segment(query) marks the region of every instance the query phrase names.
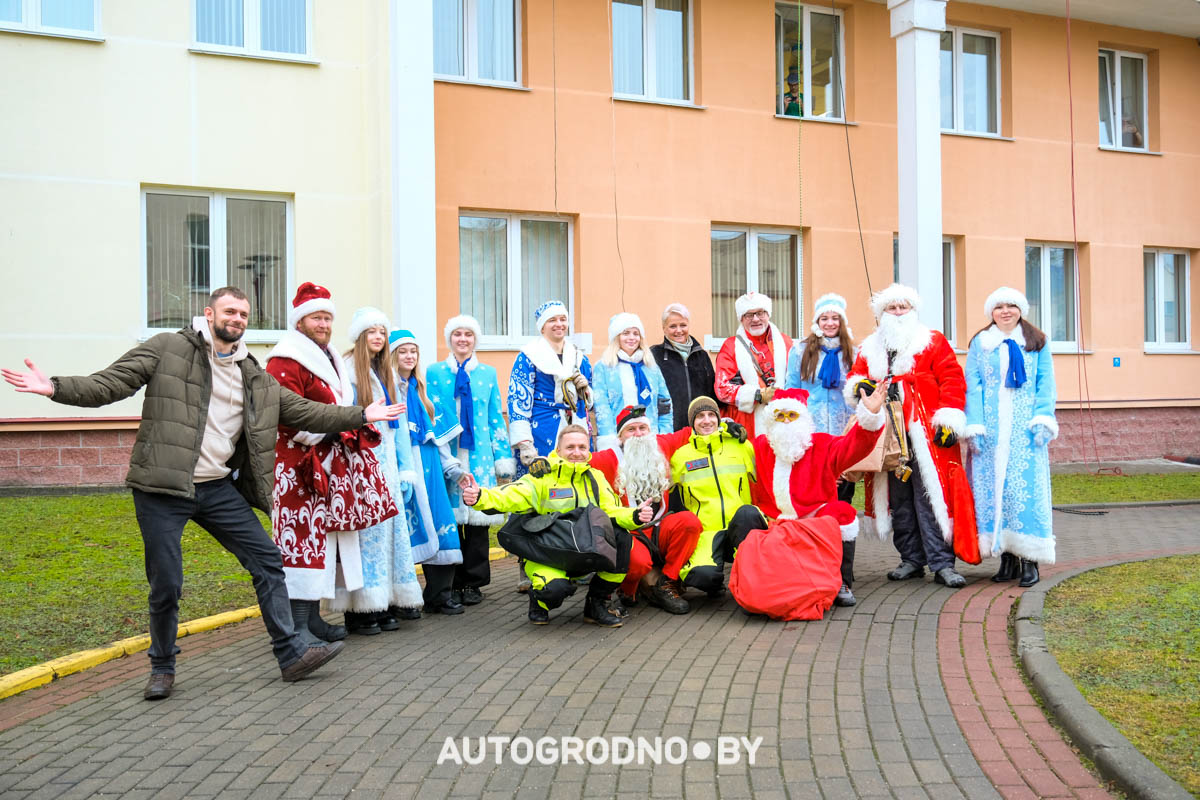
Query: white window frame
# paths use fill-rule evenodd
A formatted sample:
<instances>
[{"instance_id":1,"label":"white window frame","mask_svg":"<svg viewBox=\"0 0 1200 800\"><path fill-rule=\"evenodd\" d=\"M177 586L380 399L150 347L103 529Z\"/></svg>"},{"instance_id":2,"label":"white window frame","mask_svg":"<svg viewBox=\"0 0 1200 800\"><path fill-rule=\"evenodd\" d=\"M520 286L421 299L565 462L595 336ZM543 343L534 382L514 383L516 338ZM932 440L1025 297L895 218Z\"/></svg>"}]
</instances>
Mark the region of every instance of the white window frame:
<instances>
[{"instance_id":1,"label":"white window frame","mask_svg":"<svg viewBox=\"0 0 1200 800\"><path fill-rule=\"evenodd\" d=\"M147 251L147 196L154 195L204 197L209 199L209 269L210 291L230 284L227 257L227 228L226 201L230 199L262 200L285 203L286 236L285 277L285 303L290 301L295 288L294 271L295 237L294 222L294 198L290 195L244 192L221 192L166 186L143 186L140 195L140 258L141 312L142 340L163 332L173 332L176 328L157 328L148 326L149 298ZM242 339L249 344L268 344L277 342L284 332L282 329L248 329Z\"/></svg>"},{"instance_id":2,"label":"white window frame","mask_svg":"<svg viewBox=\"0 0 1200 800\"><path fill-rule=\"evenodd\" d=\"M694 7L697 0L688 0L687 23L688 57L687 84L687 99L660 98L657 93L656 54L656 42L653 12L656 8L656 0L642 0L643 18L642 32L643 78L643 94L617 92L615 88L615 64L612 68L614 77L613 96L619 99L641 100L663 104L692 106L696 104L694 75L695 61L694 30ZM610 59L615 56L612 40L612 34L610 31ZM608 0L610 20L610 29L613 10L613 1Z\"/></svg>"},{"instance_id":3,"label":"white window frame","mask_svg":"<svg viewBox=\"0 0 1200 800\"><path fill-rule=\"evenodd\" d=\"M1025 247L1039 247L1041 251L1040 284L1041 307L1045 316L1050 305L1049 248L1056 248L1071 251L1075 292L1080 293L1080 275L1078 253L1073 243L1065 242L1040 241L1026 240ZM1029 320L1044 331L1049 341L1052 353L1080 353L1080 333L1082 325L1082 307L1075 308L1075 294L1065 300L1070 303L1074 313L1074 337L1070 340L1054 340L1051 331L1052 327L1045 319Z\"/></svg>"},{"instance_id":4,"label":"white window frame","mask_svg":"<svg viewBox=\"0 0 1200 800\"><path fill-rule=\"evenodd\" d=\"M434 79L438 80L494 86L510 87L523 87L522 60L522 0L514 0L514 29L513 33L514 67L514 81L507 81L481 78L478 74L479 63L478 50L478 0L463 0L463 40L461 44L463 51L464 74L434 72Z\"/></svg>"},{"instance_id":5,"label":"white window frame","mask_svg":"<svg viewBox=\"0 0 1200 800\"><path fill-rule=\"evenodd\" d=\"M1098 52L1100 57L1107 60L1110 80L1107 85L1109 93L1109 109L1112 116L1109 121L1113 141L1110 145L1100 144L1101 148L1138 152L1149 152L1149 92L1148 88L1149 64L1146 54L1100 47ZM1121 95L1120 59L1124 57L1142 61L1142 102L1143 110L1141 122L1142 147L1129 147L1122 145L1123 133L1118 124L1125 118Z\"/></svg>"},{"instance_id":6,"label":"white window frame","mask_svg":"<svg viewBox=\"0 0 1200 800\"><path fill-rule=\"evenodd\" d=\"M961 27L947 26L945 30L953 35L952 48L952 128L942 128L943 132L985 137L1000 137L1003 126L1001 96L1001 47L1002 43L1000 34L994 31ZM963 34L985 37L995 39L995 89L994 108L996 123L996 131L979 131L967 130L962 126L963 116L963 84L962 79Z\"/></svg>"},{"instance_id":7,"label":"white window frame","mask_svg":"<svg viewBox=\"0 0 1200 800\"><path fill-rule=\"evenodd\" d=\"M104 41L101 28L102 16L101 0L91 0L93 11L93 28L89 30L46 26L41 23L41 0L21 0L21 22L0 21L0 31L15 32L94 41Z\"/></svg>"},{"instance_id":8,"label":"white window frame","mask_svg":"<svg viewBox=\"0 0 1200 800\"><path fill-rule=\"evenodd\" d=\"M1190 254L1185 250L1166 248L1145 248L1143 253L1155 255L1155 341L1144 341L1145 352L1191 352L1191 305ZM1182 302L1182 310L1184 314L1184 329L1186 337L1184 342L1165 342L1165 325L1162 299L1163 275L1162 255L1182 256L1184 264L1184 296Z\"/></svg>"},{"instance_id":9,"label":"white window frame","mask_svg":"<svg viewBox=\"0 0 1200 800\"><path fill-rule=\"evenodd\" d=\"M944 275L948 270L948 280L943 280L943 324L945 328L943 334L952 346L957 346L957 301L956 288L957 284L955 247L954 238L949 235L942 239L943 252L946 252L945 248L949 245L949 252L948 264L943 260L943 267ZM946 312L944 300L948 296L950 305L948 319L946 319Z\"/></svg>"},{"instance_id":10,"label":"white window frame","mask_svg":"<svg viewBox=\"0 0 1200 800\"><path fill-rule=\"evenodd\" d=\"M305 0L306 30L305 28L305 53L293 53L264 50L261 45L260 3L255 0L244 0L243 5L243 39L244 45L240 47L198 41L198 10L196 0L191 0L190 7L191 51L204 54L227 55L268 60L287 61L314 64L320 63L314 54L313 0Z\"/></svg>"},{"instance_id":11,"label":"white window frame","mask_svg":"<svg viewBox=\"0 0 1200 800\"><path fill-rule=\"evenodd\" d=\"M846 121L845 23L843 10L824 6L802 4L800 8L801 12L801 37L803 65L803 78L801 89L804 100L801 119L813 119L833 121ZM811 16L814 12L837 17L838 41L838 64L840 87L838 102L842 107L842 114L838 116L827 114L812 116L812 107L811 66L808 60L808 51L804 45L811 41ZM782 36L775 41L775 51L777 80L784 82L775 88L778 93L786 89L786 77L783 73L783 47ZM776 100L776 116L787 119L797 119L797 117L782 114L784 110ZM777 13L778 1L774 7Z\"/></svg>"},{"instance_id":12,"label":"white window frame","mask_svg":"<svg viewBox=\"0 0 1200 800\"><path fill-rule=\"evenodd\" d=\"M559 298L568 308L568 334L577 346L584 347L588 353L591 349L591 334L575 334L576 310L573 302L574 294L575 261L574 248L574 220L569 216L549 214L483 211L459 209L458 217L501 219L506 220L507 308L508 332L501 334L482 334L476 349L483 351L509 351L520 350L532 338L521 333L525 319L532 316L536 309L522 309L521 304L521 239L520 222L524 220L567 222L567 260L568 288L566 297ZM458 277L462 279L461 253L460 252Z\"/></svg>"},{"instance_id":13,"label":"white window frame","mask_svg":"<svg viewBox=\"0 0 1200 800\"><path fill-rule=\"evenodd\" d=\"M712 224L710 228L710 247L712 232L746 233L746 292L759 291L758 280L759 280L757 236L761 234L785 234L797 237L797 258L795 280L796 290L797 332L805 330L804 319L804 289L803 284L804 246L803 234L800 229L770 226L750 226L719 224ZM707 333L704 338L704 348L712 352L719 352L727 337L718 337ZM712 299L710 285L709 305L711 309ZM711 277L711 255L708 271ZM790 336L792 332L782 331Z\"/></svg>"}]
</instances>

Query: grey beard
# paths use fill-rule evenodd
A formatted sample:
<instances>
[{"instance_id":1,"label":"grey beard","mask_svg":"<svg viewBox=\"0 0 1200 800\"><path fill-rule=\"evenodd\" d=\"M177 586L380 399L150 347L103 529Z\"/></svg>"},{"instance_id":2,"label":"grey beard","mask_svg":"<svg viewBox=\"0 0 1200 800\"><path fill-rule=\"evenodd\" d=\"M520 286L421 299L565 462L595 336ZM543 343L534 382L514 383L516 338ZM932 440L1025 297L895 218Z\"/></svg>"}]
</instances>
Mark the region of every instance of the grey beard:
<instances>
[{"instance_id":1,"label":"grey beard","mask_svg":"<svg viewBox=\"0 0 1200 800\"><path fill-rule=\"evenodd\" d=\"M915 310L899 316L885 312L879 322L877 329L880 338L887 349L901 351L912 342L920 326L920 322Z\"/></svg>"},{"instance_id":2,"label":"grey beard","mask_svg":"<svg viewBox=\"0 0 1200 800\"><path fill-rule=\"evenodd\" d=\"M622 446L623 459L618 468L615 488L618 493L627 495L630 505L636 506L646 501L661 500L663 494L670 486L670 479L667 461L658 446L657 439L654 435L629 437Z\"/></svg>"}]
</instances>

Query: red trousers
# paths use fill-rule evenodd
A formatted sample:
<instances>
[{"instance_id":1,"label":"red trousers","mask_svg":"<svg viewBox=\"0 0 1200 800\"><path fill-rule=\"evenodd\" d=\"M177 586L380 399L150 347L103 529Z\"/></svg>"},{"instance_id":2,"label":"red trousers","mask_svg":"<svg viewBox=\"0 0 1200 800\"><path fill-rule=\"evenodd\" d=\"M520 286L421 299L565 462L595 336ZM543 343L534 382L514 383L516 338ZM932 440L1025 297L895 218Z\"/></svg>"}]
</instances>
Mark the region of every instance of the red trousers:
<instances>
[{"instance_id":1,"label":"red trousers","mask_svg":"<svg viewBox=\"0 0 1200 800\"><path fill-rule=\"evenodd\" d=\"M665 560L662 571L667 578L674 580L678 579L680 570L695 550L702 530L702 524L696 515L688 511L666 514L659 527L658 547ZM625 579L621 586L622 593L633 596L641 579L649 573L653 566L650 551L638 538L634 537L629 566ZM645 528L639 532L653 540L653 528Z\"/></svg>"}]
</instances>

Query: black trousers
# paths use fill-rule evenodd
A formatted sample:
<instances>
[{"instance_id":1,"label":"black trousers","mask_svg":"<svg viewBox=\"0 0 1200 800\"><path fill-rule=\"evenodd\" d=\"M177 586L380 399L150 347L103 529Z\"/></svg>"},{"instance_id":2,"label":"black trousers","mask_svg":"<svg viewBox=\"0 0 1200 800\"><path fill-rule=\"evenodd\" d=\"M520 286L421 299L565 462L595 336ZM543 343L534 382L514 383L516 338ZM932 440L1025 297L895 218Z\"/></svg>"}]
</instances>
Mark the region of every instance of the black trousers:
<instances>
[{"instance_id":1,"label":"black trousers","mask_svg":"<svg viewBox=\"0 0 1200 800\"><path fill-rule=\"evenodd\" d=\"M459 590L469 587L482 588L490 583L489 538L487 526L471 525L460 525L458 529L463 560L462 564L456 565L452 588Z\"/></svg>"},{"instance_id":2,"label":"black trousers","mask_svg":"<svg viewBox=\"0 0 1200 800\"><path fill-rule=\"evenodd\" d=\"M264 623L272 639L274 653L281 667L286 667L300 658L306 648L294 629L280 553L249 505L228 478L196 483L194 499L132 490L135 511L143 539L146 577L150 586L149 605L151 646L148 652L153 673L175 673L175 656L181 651L176 645L179 600L183 589L183 567L181 536L186 523L191 519L209 533L227 550L233 554L251 575Z\"/></svg>"},{"instance_id":3,"label":"black trousers","mask_svg":"<svg viewBox=\"0 0 1200 800\"><path fill-rule=\"evenodd\" d=\"M920 566L928 566L932 573L946 567L953 567L955 562L952 546L945 542L925 489L925 480L918 466L914 463L910 481L904 482L888 472L889 505L892 513L893 539L895 547L904 561ZM931 480L938 480L935 474Z\"/></svg>"},{"instance_id":4,"label":"black trousers","mask_svg":"<svg viewBox=\"0 0 1200 800\"><path fill-rule=\"evenodd\" d=\"M437 565L423 564L422 569L425 580L423 595L425 607L443 605L449 598L458 565Z\"/></svg>"}]
</instances>

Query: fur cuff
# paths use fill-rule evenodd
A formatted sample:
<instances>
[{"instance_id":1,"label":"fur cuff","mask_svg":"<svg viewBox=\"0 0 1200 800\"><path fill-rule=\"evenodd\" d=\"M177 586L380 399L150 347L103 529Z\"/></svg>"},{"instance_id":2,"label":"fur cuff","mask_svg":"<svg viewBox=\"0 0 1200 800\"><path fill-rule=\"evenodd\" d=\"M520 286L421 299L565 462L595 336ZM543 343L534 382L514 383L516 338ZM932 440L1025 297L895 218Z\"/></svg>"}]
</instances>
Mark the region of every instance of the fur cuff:
<instances>
[{"instance_id":1,"label":"fur cuff","mask_svg":"<svg viewBox=\"0 0 1200 800\"><path fill-rule=\"evenodd\" d=\"M950 407L944 407L937 410L932 417L931 422L934 427L943 426L947 427L960 437L964 435L966 424L966 419L964 411Z\"/></svg>"},{"instance_id":2,"label":"fur cuff","mask_svg":"<svg viewBox=\"0 0 1200 800\"><path fill-rule=\"evenodd\" d=\"M1032 431L1036 425L1040 425L1045 426L1051 433L1051 440L1056 439L1059 434L1059 427L1055 417L1044 415L1039 415L1031 418L1029 425L1029 430Z\"/></svg>"},{"instance_id":3,"label":"fur cuff","mask_svg":"<svg viewBox=\"0 0 1200 800\"><path fill-rule=\"evenodd\" d=\"M755 409L755 393L760 390L758 386L743 385L739 387L735 395L736 405L739 411L746 413L753 413Z\"/></svg>"},{"instance_id":4,"label":"fur cuff","mask_svg":"<svg viewBox=\"0 0 1200 800\"><path fill-rule=\"evenodd\" d=\"M969 439L978 436L986 436L987 430L985 426L981 424L970 424L964 429L963 438Z\"/></svg>"},{"instance_id":5,"label":"fur cuff","mask_svg":"<svg viewBox=\"0 0 1200 800\"><path fill-rule=\"evenodd\" d=\"M860 528L859 520L857 518L851 523L840 526L841 536L843 542L852 542L856 540L858 536Z\"/></svg>"},{"instance_id":6,"label":"fur cuff","mask_svg":"<svg viewBox=\"0 0 1200 800\"><path fill-rule=\"evenodd\" d=\"M511 479L515 477L516 467L516 460L510 457L508 458L500 458L495 461L494 466L497 478Z\"/></svg>"},{"instance_id":7,"label":"fur cuff","mask_svg":"<svg viewBox=\"0 0 1200 800\"><path fill-rule=\"evenodd\" d=\"M873 413L868 410L865 405L859 403L855 409L855 413L858 423L863 430L874 432L882 429L886 422L886 416L881 407L880 411Z\"/></svg>"},{"instance_id":8,"label":"fur cuff","mask_svg":"<svg viewBox=\"0 0 1200 800\"><path fill-rule=\"evenodd\" d=\"M418 480L416 472L413 470L401 470L398 474L399 481L402 483L408 483L413 484Z\"/></svg>"},{"instance_id":9,"label":"fur cuff","mask_svg":"<svg viewBox=\"0 0 1200 800\"><path fill-rule=\"evenodd\" d=\"M869 377L865 375L856 374L847 376L842 390L843 396L848 406L852 407L857 405L860 399L855 392L856 385L861 381Z\"/></svg>"},{"instance_id":10,"label":"fur cuff","mask_svg":"<svg viewBox=\"0 0 1200 800\"><path fill-rule=\"evenodd\" d=\"M509 422L509 441L512 448L516 449L519 444L526 441L532 442L533 438L530 421L526 420L517 420Z\"/></svg>"},{"instance_id":11,"label":"fur cuff","mask_svg":"<svg viewBox=\"0 0 1200 800\"><path fill-rule=\"evenodd\" d=\"M597 437L596 443L596 452L610 449L615 451L620 445L620 439L615 435L607 434Z\"/></svg>"}]
</instances>

